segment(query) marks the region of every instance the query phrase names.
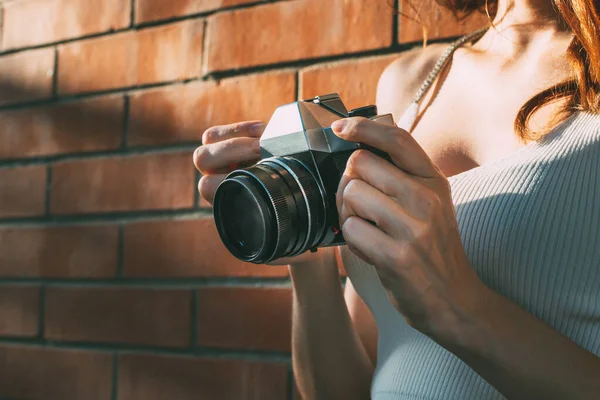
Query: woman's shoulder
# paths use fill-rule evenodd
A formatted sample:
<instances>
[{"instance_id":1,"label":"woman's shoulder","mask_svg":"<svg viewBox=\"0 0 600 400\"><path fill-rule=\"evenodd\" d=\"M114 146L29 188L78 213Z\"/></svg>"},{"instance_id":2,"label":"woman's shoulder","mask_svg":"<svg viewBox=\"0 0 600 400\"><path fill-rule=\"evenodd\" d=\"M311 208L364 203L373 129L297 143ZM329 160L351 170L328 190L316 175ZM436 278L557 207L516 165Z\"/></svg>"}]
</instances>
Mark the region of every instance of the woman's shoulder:
<instances>
[{"instance_id":1,"label":"woman's shoulder","mask_svg":"<svg viewBox=\"0 0 600 400\"><path fill-rule=\"evenodd\" d=\"M449 45L446 43L437 43L422 47L414 48L400 53L384 70L379 79L377 87L377 102L379 113L392 113L395 120L398 120L404 111L409 105L412 99L437 62Z\"/></svg>"}]
</instances>

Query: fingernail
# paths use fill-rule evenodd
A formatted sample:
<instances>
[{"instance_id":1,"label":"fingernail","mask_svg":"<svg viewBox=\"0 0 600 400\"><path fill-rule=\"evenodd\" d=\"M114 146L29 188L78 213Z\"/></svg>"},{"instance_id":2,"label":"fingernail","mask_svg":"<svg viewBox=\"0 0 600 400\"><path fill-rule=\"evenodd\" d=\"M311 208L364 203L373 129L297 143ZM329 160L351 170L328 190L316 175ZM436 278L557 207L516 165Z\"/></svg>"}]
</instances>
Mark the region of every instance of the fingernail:
<instances>
[{"instance_id":1,"label":"fingernail","mask_svg":"<svg viewBox=\"0 0 600 400\"><path fill-rule=\"evenodd\" d=\"M251 125L249 129L251 134L254 136L260 136L263 132L265 128L265 124L261 122L262 123L256 123Z\"/></svg>"},{"instance_id":2,"label":"fingernail","mask_svg":"<svg viewBox=\"0 0 600 400\"><path fill-rule=\"evenodd\" d=\"M337 134L342 133L342 132L347 124L347 120L343 119L342 119L334 122L331 126L332 130Z\"/></svg>"}]
</instances>

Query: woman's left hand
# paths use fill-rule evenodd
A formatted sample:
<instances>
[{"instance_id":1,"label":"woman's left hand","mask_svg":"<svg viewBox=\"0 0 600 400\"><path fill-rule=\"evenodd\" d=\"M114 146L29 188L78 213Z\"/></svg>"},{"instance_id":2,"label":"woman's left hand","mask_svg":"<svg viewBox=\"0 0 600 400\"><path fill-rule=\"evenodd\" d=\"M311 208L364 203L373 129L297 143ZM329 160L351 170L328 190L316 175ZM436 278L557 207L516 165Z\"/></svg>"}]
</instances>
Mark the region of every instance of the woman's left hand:
<instances>
[{"instance_id":1,"label":"woman's left hand","mask_svg":"<svg viewBox=\"0 0 600 400\"><path fill-rule=\"evenodd\" d=\"M335 122L332 126L334 133L343 139L363 143L387 152L393 164L367 150L356 150L349 160L337 192L337 206L344 237L350 249L358 256L375 267L395 306L412 326L433 337L441 335L475 307L487 290L476 274L462 246L448 181L409 133L397 127L385 125L363 118L348 118Z\"/></svg>"}]
</instances>

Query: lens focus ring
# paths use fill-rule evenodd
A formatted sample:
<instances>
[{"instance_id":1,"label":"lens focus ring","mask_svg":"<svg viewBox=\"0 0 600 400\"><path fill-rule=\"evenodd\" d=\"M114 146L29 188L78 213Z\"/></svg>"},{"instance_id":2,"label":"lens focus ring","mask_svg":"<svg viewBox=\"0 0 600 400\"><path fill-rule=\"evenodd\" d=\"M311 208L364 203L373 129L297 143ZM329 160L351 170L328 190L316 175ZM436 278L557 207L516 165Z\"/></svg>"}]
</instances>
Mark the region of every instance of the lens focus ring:
<instances>
[{"instance_id":1,"label":"lens focus ring","mask_svg":"<svg viewBox=\"0 0 600 400\"><path fill-rule=\"evenodd\" d=\"M274 208L277 228L277 238L275 248L265 261L269 261L273 259L280 258L286 250L288 241L291 234L291 215L288 202L287 197L281 188L281 183L276 181L268 180L263 180L262 182L266 189L269 197Z\"/></svg>"}]
</instances>

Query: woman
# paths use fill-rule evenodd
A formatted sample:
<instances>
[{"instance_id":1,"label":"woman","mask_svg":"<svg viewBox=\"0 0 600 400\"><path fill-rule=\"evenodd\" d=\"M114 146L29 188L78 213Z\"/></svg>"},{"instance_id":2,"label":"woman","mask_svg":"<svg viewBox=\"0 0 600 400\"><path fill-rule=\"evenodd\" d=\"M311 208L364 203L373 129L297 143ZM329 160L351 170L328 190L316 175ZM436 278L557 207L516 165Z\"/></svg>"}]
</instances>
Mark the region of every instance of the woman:
<instances>
[{"instance_id":1,"label":"woman","mask_svg":"<svg viewBox=\"0 0 600 400\"><path fill-rule=\"evenodd\" d=\"M281 262L289 264L294 290L293 333L293 364L298 387L306 399L395 399L600 398L600 119L600 5L594 0L479 0L437 0L452 11L488 10L493 17L493 28L466 37L449 51L449 62L434 73L434 86L425 86L412 106L410 100L448 46L437 45L404 53L382 73L376 97L380 113L393 112L399 127L390 128L357 117L338 121L331 127L339 136L387 150L394 165L366 152L356 152L349 162L338 192L338 210L348 246L339 250L350 279L343 294L339 281L335 250L328 249ZM193 159L204 175L199 184L201 195L210 200L229 164L258 158L258 142L263 126L255 121L208 129Z\"/></svg>"}]
</instances>

